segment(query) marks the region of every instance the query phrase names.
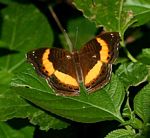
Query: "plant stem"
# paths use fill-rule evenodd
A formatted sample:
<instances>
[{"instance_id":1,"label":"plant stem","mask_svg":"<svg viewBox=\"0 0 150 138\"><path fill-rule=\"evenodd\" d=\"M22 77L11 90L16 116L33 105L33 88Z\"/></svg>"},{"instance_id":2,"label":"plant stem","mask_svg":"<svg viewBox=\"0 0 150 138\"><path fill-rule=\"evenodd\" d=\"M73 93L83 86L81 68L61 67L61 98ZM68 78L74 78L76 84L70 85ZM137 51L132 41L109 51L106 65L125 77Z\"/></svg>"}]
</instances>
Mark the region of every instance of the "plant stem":
<instances>
[{"instance_id":1,"label":"plant stem","mask_svg":"<svg viewBox=\"0 0 150 138\"><path fill-rule=\"evenodd\" d=\"M123 48L128 58L133 62L137 62L137 61L127 49L125 45L124 39L122 34L121 38L122 40L121 45Z\"/></svg>"},{"instance_id":2,"label":"plant stem","mask_svg":"<svg viewBox=\"0 0 150 138\"><path fill-rule=\"evenodd\" d=\"M132 126L128 125L125 125L125 120L121 117L118 121L120 122L122 126L124 126L126 130L129 130L127 131L131 133L131 134L135 133L134 128L133 130Z\"/></svg>"},{"instance_id":3,"label":"plant stem","mask_svg":"<svg viewBox=\"0 0 150 138\"><path fill-rule=\"evenodd\" d=\"M53 17L59 28L63 34L69 47L71 53L73 50L73 46L71 41L68 35L60 22L52 7L49 3L48 8Z\"/></svg>"},{"instance_id":4,"label":"plant stem","mask_svg":"<svg viewBox=\"0 0 150 138\"><path fill-rule=\"evenodd\" d=\"M131 54L127 49L125 46L124 49L126 53L128 58L133 62L137 62L137 61Z\"/></svg>"}]
</instances>

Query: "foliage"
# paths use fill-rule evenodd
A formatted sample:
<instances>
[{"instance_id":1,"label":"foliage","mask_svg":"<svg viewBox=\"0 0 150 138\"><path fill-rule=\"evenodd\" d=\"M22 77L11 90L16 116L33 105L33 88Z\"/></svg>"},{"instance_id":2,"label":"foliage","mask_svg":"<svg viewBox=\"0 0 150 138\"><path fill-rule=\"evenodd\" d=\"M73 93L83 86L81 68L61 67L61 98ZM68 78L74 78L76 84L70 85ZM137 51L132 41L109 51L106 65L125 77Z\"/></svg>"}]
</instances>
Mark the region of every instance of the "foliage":
<instances>
[{"instance_id":1,"label":"foliage","mask_svg":"<svg viewBox=\"0 0 150 138\"><path fill-rule=\"evenodd\" d=\"M49 130L55 129L59 132L52 136L54 137L63 130L66 131L69 127L73 131L69 126L76 122L93 125L97 122L112 122L109 120L118 121L114 124L119 124L115 128L110 126L110 131L106 130L102 135L102 137L110 138L119 137L124 138L143 137L143 138L147 137L150 132L149 128L150 118L150 49L148 44L149 40L144 38L150 33L140 31L143 26L149 29L150 4L149 0L110 0L76 0L72 3L65 3L59 4L56 2L51 3L66 29L73 43L78 49L82 47L82 45L95 36L98 31L100 26L106 31L120 32L121 42L120 54L116 63L113 67L113 72L110 83L100 90L92 94L87 94L82 88L81 90L80 96L68 97L70 96L58 96L47 84L45 80L37 75L33 69L33 67L26 62L25 54L30 50L41 47L57 47L62 46L67 49L66 42L63 35L58 30L54 24L55 24L47 8L47 3L40 1L34 2L19 0L0 0L1 5L0 20L0 94L0 136L17 138L24 137L31 137L36 136L37 125L42 130L48 131ZM27 118L28 120L26 124L17 128L9 124L16 118ZM64 137L71 132L67 131L67 134L62 133L61 137ZM64 6L66 4L70 11L66 10ZM143 45L137 43L140 39L143 43ZM65 9L67 12L60 13ZM135 50L140 48L140 52ZM8 132L6 136L6 131ZM76 135L72 132L74 136Z\"/></svg>"}]
</instances>

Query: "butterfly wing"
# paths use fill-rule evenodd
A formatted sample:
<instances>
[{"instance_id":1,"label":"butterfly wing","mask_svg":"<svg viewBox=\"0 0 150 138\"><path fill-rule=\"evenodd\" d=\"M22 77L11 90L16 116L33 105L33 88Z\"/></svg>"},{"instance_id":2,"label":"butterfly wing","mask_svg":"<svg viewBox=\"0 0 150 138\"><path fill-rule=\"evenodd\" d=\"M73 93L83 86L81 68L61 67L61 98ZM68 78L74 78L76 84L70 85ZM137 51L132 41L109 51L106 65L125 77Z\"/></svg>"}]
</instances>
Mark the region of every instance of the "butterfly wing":
<instances>
[{"instance_id":1,"label":"butterfly wing","mask_svg":"<svg viewBox=\"0 0 150 138\"><path fill-rule=\"evenodd\" d=\"M75 69L73 65L73 60L72 56L69 52L62 49L54 48L48 49L50 48L42 48L40 49L34 50L27 53L27 60L31 63L32 63L38 73L39 74L46 79L52 88L58 92L58 94L67 95L78 95L79 89L79 85L77 81L77 78Z\"/></svg>"},{"instance_id":2,"label":"butterfly wing","mask_svg":"<svg viewBox=\"0 0 150 138\"><path fill-rule=\"evenodd\" d=\"M90 92L97 91L95 90L99 89L108 83L110 79L112 68L112 64L115 60L116 59L118 54L118 50L120 38L118 33L114 32L110 33L104 33L100 35L99 35L94 39L93 39L87 43L85 45L81 50L79 56L80 54L80 64L81 66L84 79L84 84L87 90Z\"/></svg>"}]
</instances>

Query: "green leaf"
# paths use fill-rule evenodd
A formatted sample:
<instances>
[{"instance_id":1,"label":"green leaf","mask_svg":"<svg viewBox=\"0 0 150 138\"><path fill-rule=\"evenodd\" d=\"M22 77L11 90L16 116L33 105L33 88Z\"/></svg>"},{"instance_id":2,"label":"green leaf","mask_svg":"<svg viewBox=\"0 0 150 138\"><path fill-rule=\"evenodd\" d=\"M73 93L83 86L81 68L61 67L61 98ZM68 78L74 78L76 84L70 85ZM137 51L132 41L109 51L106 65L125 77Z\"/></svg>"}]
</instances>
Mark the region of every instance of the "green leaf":
<instances>
[{"instance_id":1,"label":"green leaf","mask_svg":"<svg viewBox=\"0 0 150 138\"><path fill-rule=\"evenodd\" d=\"M69 125L68 124L61 120L56 118L37 108L32 105L31 105L26 101L19 96L12 92L10 88L9 90L7 85L0 85L0 119L1 121L5 121L12 118L24 118L28 117L31 123L36 124L34 125L39 125L41 130L47 130L51 128L58 129L65 128Z\"/></svg>"},{"instance_id":2,"label":"green leaf","mask_svg":"<svg viewBox=\"0 0 150 138\"><path fill-rule=\"evenodd\" d=\"M142 51L137 57L138 61L142 62L144 65L145 63L148 70L148 76L147 80L150 81L150 48L144 48L146 49L142 49Z\"/></svg>"},{"instance_id":3,"label":"green leaf","mask_svg":"<svg viewBox=\"0 0 150 138\"><path fill-rule=\"evenodd\" d=\"M15 76L12 82L13 90L24 98L32 102L36 105L39 106L44 109L61 116L75 121L84 122L95 122L107 120L113 120L113 119L117 120L121 122L122 120L120 113L120 108L124 98L124 89L122 85L116 76L113 75L111 81L106 87L99 91L89 95L87 94L80 94L80 96L66 97L68 96L59 96L54 92L53 92L45 81L41 77L37 77L37 76L33 70L28 67L28 69L25 69L26 71L19 74ZM80 92L83 93L85 92Z\"/></svg>"},{"instance_id":4,"label":"green leaf","mask_svg":"<svg viewBox=\"0 0 150 138\"><path fill-rule=\"evenodd\" d=\"M53 37L52 32L46 19L40 11L32 5L25 5L13 4L2 10L2 20L3 24L2 25L1 36L1 40L5 43L5 47L0 47L2 50L0 51L5 53L4 48L10 52L11 53L0 58L0 69L1 71L14 72L12 73L17 72L22 69L23 64L25 61L25 55L29 50L44 46L48 44L52 44ZM2 81L4 80L0 80L0 82Z\"/></svg>"},{"instance_id":5,"label":"green leaf","mask_svg":"<svg viewBox=\"0 0 150 138\"><path fill-rule=\"evenodd\" d=\"M28 111L32 111L31 113L35 112L36 110L26 102L14 93L11 92L7 85L6 86L4 85L0 85L0 96L1 94L0 101L0 119L1 121L5 121L14 117L27 117L28 115Z\"/></svg>"},{"instance_id":6,"label":"green leaf","mask_svg":"<svg viewBox=\"0 0 150 138\"><path fill-rule=\"evenodd\" d=\"M123 129L117 129L119 130L115 130L109 133L105 138L134 138L135 136L135 134L128 131L129 130Z\"/></svg>"},{"instance_id":7,"label":"green leaf","mask_svg":"<svg viewBox=\"0 0 150 138\"><path fill-rule=\"evenodd\" d=\"M5 70L0 70L0 85L2 85L9 84L13 76L13 73L9 72ZM7 86L7 88L8 88L8 87Z\"/></svg>"},{"instance_id":8,"label":"green leaf","mask_svg":"<svg viewBox=\"0 0 150 138\"><path fill-rule=\"evenodd\" d=\"M120 65L121 66L117 69L116 73L118 77L119 77L123 84L126 89L127 89L131 86L136 86L146 80L146 79L148 75L148 71L145 65L141 63L127 63Z\"/></svg>"},{"instance_id":9,"label":"green leaf","mask_svg":"<svg viewBox=\"0 0 150 138\"><path fill-rule=\"evenodd\" d=\"M122 0L117 0L119 1L113 0L109 1L103 0L93 0L95 1L84 0L82 3L80 0L76 0L74 3L78 9L82 11L85 17L86 17L90 20L95 22L97 25L98 26L105 26L103 27L107 30L105 31L114 31L119 32L122 34L124 33L127 28L130 24L129 23L132 18L133 18L132 16L128 16L128 12L123 11L123 7L124 1Z\"/></svg>"},{"instance_id":10,"label":"green leaf","mask_svg":"<svg viewBox=\"0 0 150 138\"><path fill-rule=\"evenodd\" d=\"M124 9L127 11L129 11L131 12L129 13L134 15L134 20L136 20L136 23L134 23L134 26L139 26L144 24L150 21L149 14L150 16L150 1L148 0L126 0L124 5Z\"/></svg>"},{"instance_id":11,"label":"green leaf","mask_svg":"<svg viewBox=\"0 0 150 138\"><path fill-rule=\"evenodd\" d=\"M147 2L143 0L141 4L140 1L141 0L129 0L125 2L123 1L125 0L110 0L112 1L104 0L85 0L83 1L78 0L74 1L74 3L77 8L83 12L84 16L90 20L95 22L97 25L98 26L105 26L103 27L107 30L105 31L113 31L120 32L120 33L122 36L129 26L136 22L136 25L141 25L149 21L150 19L149 20L150 9L148 0ZM138 6L137 8L137 4L138 2Z\"/></svg>"},{"instance_id":12,"label":"green leaf","mask_svg":"<svg viewBox=\"0 0 150 138\"><path fill-rule=\"evenodd\" d=\"M142 129L143 127L143 122L139 119L135 117L134 117L130 120L131 122L131 126L133 126L133 128L138 129Z\"/></svg>"},{"instance_id":13,"label":"green leaf","mask_svg":"<svg viewBox=\"0 0 150 138\"><path fill-rule=\"evenodd\" d=\"M27 138L25 137L29 138L33 138L34 131L34 127L30 126L25 127L18 130L15 129L10 126L6 123L4 122L0 122L0 137L3 138Z\"/></svg>"},{"instance_id":14,"label":"green leaf","mask_svg":"<svg viewBox=\"0 0 150 138\"><path fill-rule=\"evenodd\" d=\"M146 64L150 65L150 48L144 48L146 49L142 49L142 53L138 56L138 60L143 63Z\"/></svg>"},{"instance_id":15,"label":"green leaf","mask_svg":"<svg viewBox=\"0 0 150 138\"><path fill-rule=\"evenodd\" d=\"M41 110L40 110L36 112L34 112L34 114L30 116L30 122L35 125L39 125L41 130L45 130L47 131L51 128L56 129L60 129L68 127L69 124L65 122L60 120L59 118L58 120L56 116L56 118L51 115L46 113Z\"/></svg>"},{"instance_id":16,"label":"green leaf","mask_svg":"<svg viewBox=\"0 0 150 138\"><path fill-rule=\"evenodd\" d=\"M85 17L92 21L96 22L97 26L101 26L100 25L105 27L107 31L118 31L118 27L120 20L120 14L122 13L119 13L122 7L122 3L123 4L121 0L116 1L114 0L109 1L103 0L93 0L95 1L89 0L85 0L81 2L80 0L77 0L73 2L77 8L82 11Z\"/></svg>"},{"instance_id":17,"label":"green leaf","mask_svg":"<svg viewBox=\"0 0 150 138\"><path fill-rule=\"evenodd\" d=\"M146 85L135 97L134 102L134 110L136 114L142 118L145 123L145 124L149 122L150 124L150 84Z\"/></svg>"}]
</instances>

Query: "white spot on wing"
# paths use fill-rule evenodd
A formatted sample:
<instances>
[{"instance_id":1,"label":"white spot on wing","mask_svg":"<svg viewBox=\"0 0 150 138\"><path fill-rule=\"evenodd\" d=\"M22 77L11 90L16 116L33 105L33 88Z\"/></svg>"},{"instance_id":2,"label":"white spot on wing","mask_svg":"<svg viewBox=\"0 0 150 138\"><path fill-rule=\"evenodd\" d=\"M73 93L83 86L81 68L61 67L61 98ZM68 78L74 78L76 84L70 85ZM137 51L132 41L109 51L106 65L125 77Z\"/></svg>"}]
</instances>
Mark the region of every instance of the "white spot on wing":
<instances>
[{"instance_id":1,"label":"white spot on wing","mask_svg":"<svg viewBox=\"0 0 150 138\"><path fill-rule=\"evenodd\" d=\"M96 58L96 55L93 55L92 58Z\"/></svg>"},{"instance_id":2,"label":"white spot on wing","mask_svg":"<svg viewBox=\"0 0 150 138\"><path fill-rule=\"evenodd\" d=\"M113 39L114 37L114 36L111 32L110 36L111 35Z\"/></svg>"},{"instance_id":3,"label":"white spot on wing","mask_svg":"<svg viewBox=\"0 0 150 138\"><path fill-rule=\"evenodd\" d=\"M71 56L70 55L66 55L67 60L68 59L71 59Z\"/></svg>"}]
</instances>

